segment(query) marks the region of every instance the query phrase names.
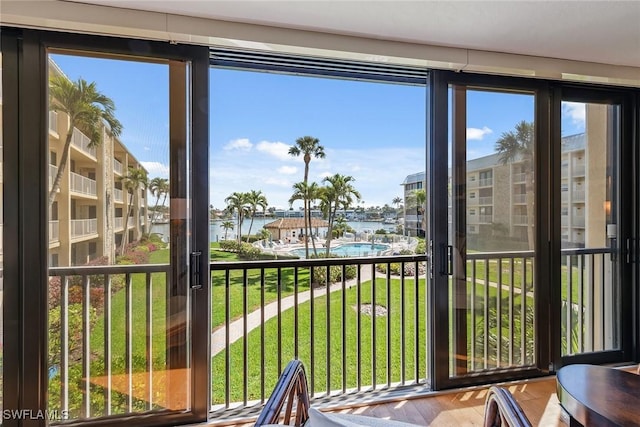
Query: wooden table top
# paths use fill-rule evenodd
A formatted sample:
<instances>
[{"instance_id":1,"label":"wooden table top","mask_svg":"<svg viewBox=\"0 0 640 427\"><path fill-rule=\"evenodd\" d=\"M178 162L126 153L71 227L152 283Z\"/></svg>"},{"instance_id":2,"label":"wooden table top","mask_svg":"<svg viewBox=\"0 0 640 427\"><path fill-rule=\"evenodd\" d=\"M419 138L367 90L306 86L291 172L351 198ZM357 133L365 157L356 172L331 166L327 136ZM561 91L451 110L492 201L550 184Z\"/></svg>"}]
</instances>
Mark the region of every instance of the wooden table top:
<instances>
[{"instance_id":1,"label":"wooden table top","mask_svg":"<svg viewBox=\"0 0 640 427\"><path fill-rule=\"evenodd\" d=\"M640 426L640 376L626 371L602 366L578 364L562 367L556 375L558 400L570 416L585 426Z\"/></svg>"}]
</instances>

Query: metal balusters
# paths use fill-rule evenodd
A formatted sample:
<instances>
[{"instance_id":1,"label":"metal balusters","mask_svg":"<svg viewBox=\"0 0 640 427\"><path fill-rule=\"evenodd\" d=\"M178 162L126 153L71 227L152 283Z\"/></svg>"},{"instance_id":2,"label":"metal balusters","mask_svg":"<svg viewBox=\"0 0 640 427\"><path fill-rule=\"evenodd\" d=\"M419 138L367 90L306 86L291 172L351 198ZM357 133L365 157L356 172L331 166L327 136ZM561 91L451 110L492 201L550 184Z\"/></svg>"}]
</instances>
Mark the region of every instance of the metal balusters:
<instances>
[{"instance_id":1,"label":"metal balusters","mask_svg":"<svg viewBox=\"0 0 640 427\"><path fill-rule=\"evenodd\" d=\"M341 335L342 355L341 359L342 365L342 393L346 393L347 381L347 336L346 329L347 325L346 318L346 301L347 297L346 292L346 265L341 265L341 274L342 278L341 285L341 307L342 331Z\"/></svg>"},{"instance_id":2,"label":"metal balusters","mask_svg":"<svg viewBox=\"0 0 640 427\"><path fill-rule=\"evenodd\" d=\"M60 280L61 290L60 299L60 359L60 398L61 410L68 410L69 406L69 318L69 278L61 275Z\"/></svg>"},{"instance_id":3,"label":"metal balusters","mask_svg":"<svg viewBox=\"0 0 640 427\"><path fill-rule=\"evenodd\" d=\"M326 393L328 397L331 393L331 344L331 323L330 298L331 274L330 267L328 264L325 268L325 294L326 312L325 316L326 322L325 321L326 347L325 361L326 379Z\"/></svg>"},{"instance_id":4,"label":"metal balusters","mask_svg":"<svg viewBox=\"0 0 640 427\"><path fill-rule=\"evenodd\" d=\"M125 356L125 370L127 378L127 394L126 398L127 412L131 412L133 407L133 380L132 375L133 371L132 360L132 344L133 340L132 315L132 278L130 273L125 274Z\"/></svg>"},{"instance_id":5,"label":"metal balusters","mask_svg":"<svg viewBox=\"0 0 640 427\"><path fill-rule=\"evenodd\" d=\"M248 276L247 271L245 268L242 273L242 280L243 292L242 296L243 312L243 362L243 402L246 407L248 399Z\"/></svg>"},{"instance_id":6,"label":"metal balusters","mask_svg":"<svg viewBox=\"0 0 640 427\"><path fill-rule=\"evenodd\" d=\"M90 314L91 310L90 293L90 288L91 284L88 276L84 276L82 279L82 338L82 375L85 380L83 386L82 407L81 416L87 418L91 416L91 400L90 379L91 375L90 368L91 357L90 338Z\"/></svg>"},{"instance_id":7,"label":"metal balusters","mask_svg":"<svg viewBox=\"0 0 640 427\"><path fill-rule=\"evenodd\" d=\"M376 288L375 271L375 267L373 264L371 267L371 280L372 284L371 289L371 351L372 387L375 391L377 380L376 376L377 370L377 357L376 322L375 316L376 300Z\"/></svg>"},{"instance_id":8,"label":"metal balusters","mask_svg":"<svg viewBox=\"0 0 640 427\"><path fill-rule=\"evenodd\" d=\"M392 328L391 327L391 318L392 314L391 305L391 263L386 263L386 305L387 309L386 318L386 355L387 361L386 365L387 381L387 387L391 387L392 375L391 346L392 342L391 335ZM415 304L417 305L418 301L416 300ZM375 310L374 312L374 319L375 317ZM375 263L374 266L374 272L375 270Z\"/></svg>"},{"instance_id":9,"label":"metal balusters","mask_svg":"<svg viewBox=\"0 0 640 427\"><path fill-rule=\"evenodd\" d=\"M230 344L230 303L230 271L228 268L225 272L225 344L225 385L226 383L225 392L225 407L229 409L230 403Z\"/></svg>"},{"instance_id":10,"label":"metal balusters","mask_svg":"<svg viewBox=\"0 0 640 427\"><path fill-rule=\"evenodd\" d=\"M147 377L146 410L152 410L154 398L153 385L153 305L153 297L152 293L153 289L152 275L148 273L145 279L145 301L146 305L145 316L145 341L146 345L145 348Z\"/></svg>"}]
</instances>

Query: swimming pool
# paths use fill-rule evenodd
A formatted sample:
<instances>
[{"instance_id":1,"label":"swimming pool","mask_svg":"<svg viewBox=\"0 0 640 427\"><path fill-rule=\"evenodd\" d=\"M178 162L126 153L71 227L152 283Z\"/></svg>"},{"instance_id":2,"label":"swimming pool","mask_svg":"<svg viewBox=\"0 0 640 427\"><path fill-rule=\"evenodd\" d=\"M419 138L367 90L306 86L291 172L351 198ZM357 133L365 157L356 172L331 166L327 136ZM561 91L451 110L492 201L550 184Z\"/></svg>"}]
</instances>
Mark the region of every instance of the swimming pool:
<instances>
[{"instance_id":1,"label":"swimming pool","mask_svg":"<svg viewBox=\"0 0 640 427\"><path fill-rule=\"evenodd\" d=\"M389 245L384 244L358 243L347 243L335 247L331 247L330 252L335 255L343 257L373 256L389 249ZM300 248L291 251L291 253L303 258L305 257L305 248ZM327 249L317 246L318 254L324 253ZM310 245L310 253L314 252Z\"/></svg>"}]
</instances>

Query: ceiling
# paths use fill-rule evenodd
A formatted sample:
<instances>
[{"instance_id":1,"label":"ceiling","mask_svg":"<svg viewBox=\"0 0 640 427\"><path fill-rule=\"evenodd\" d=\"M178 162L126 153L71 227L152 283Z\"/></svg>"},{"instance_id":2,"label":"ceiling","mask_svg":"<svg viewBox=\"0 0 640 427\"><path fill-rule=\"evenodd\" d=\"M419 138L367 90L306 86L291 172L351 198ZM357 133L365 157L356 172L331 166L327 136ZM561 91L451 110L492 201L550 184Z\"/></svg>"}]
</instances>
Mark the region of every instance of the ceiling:
<instances>
[{"instance_id":1,"label":"ceiling","mask_svg":"<svg viewBox=\"0 0 640 427\"><path fill-rule=\"evenodd\" d=\"M433 1L417 0L409 1L359 0L354 1L324 0L292 0L284 1L258 0L212 1L196 0L157 1L145 0L70 0L72 1L239 22L376 38L464 48L640 67L640 1L483 1Z\"/></svg>"}]
</instances>

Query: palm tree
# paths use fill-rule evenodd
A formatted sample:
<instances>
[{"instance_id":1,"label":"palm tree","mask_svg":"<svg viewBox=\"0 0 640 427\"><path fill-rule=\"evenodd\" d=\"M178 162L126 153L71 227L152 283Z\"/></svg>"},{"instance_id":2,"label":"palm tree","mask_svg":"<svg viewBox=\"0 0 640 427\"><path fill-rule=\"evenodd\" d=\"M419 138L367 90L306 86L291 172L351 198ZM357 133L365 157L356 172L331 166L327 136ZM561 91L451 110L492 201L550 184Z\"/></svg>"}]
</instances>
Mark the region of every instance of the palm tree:
<instances>
[{"instance_id":1,"label":"palm tree","mask_svg":"<svg viewBox=\"0 0 640 427\"><path fill-rule=\"evenodd\" d=\"M228 230L232 230L234 229L234 225L232 221L230 221L226 220L221 223L221 227L225 230L224 238L225 242L227 240Z\"/></svg>"},{"instance_id":2,"label":"palm tree","mask_svg":"<svg viewBox=\"0 0 640 427\"><path fill-rule=\"evenodd\" d=\"M237 224L237 241L241 243L241 227L244 220L245 215L247 214L249 209L247 205L247 193L238 192L234 192L224 200L228 205L227 209L232 215L235 211L237 214L236 220Z\"/></svg>"},{"instance_id":3,"label":"palm tree","mask_svg":"<svg viewBox=\"0 0 640 427\"><path fill-rule=\"evenodd\" d=\"M317 158L324 158L325 156L324 147L319 144L319 139L309 136L303 136L305 137L298 138L295 145L291 146L288 152L292 157L298 157L302 155L305 165L303 182L306 186L308 183L309 165L312 157ZM304 210L309 213L305 215L305 237L309 237L311 226L310 201L309 199L304 199ZM308 259L308 245L306 245L306 255ZM315 242L313 242L313 243L315 252Z\"/></svg>"},{"instance_id":4,"label":"palm tree","mask_svg":"<svg viewBox=\"0 0 640 427\"><path fill-rule=\"evenodd\" d=\"M534 125L530 122L523 121L515 125L515 131L504 132L496 142L495 149L500 155L500 161L504 164L519 161L522 163L522 169L525 176L526 211L527 221L527 233L529 249L534 249L535 245L534 224L534 174L533 170L534 164Z\"/></svg>"},{"instance_id":5,"label":"palm tree","mask_svg":"<svg viewBox=\"0 0 640 427\"><path fill-rule=\"evenodd\" d=\"M266 197L261 190L250 190L250 192L246 193L246 202L249 208L249 213L251 216L251 220L250 225L247 236L247 242L248 242L254 220L254 217L258 207L262 208L262 212L264 213L268 205Z\"/></svg>"},{"instance_id":6,"label":"palm tree","mask_svg":"<svg viewBox=\"0 0 640 427\"><path fill-rule=\"evenodd\" d=\"M167 195L169 191L169 181L165 178L155 177L149 182L148 187L150 192L156 199L155 205L153 209L153 219L157 219L158 209L160 202L160 198L164 195L163 206L166 199ZM155 221L152 221L150 228L149 233L150 235Z\"/></svg>"},{"instance_id":7,"label":"palm tree","mask_svg":"<svg viewBox=\"0 0 640 427\"><path fill-rule=\"evenodd\" d=\"M50 99L50 109L57 112L62 112L69 116L69 125L57 172L48 197L48 206L52 205L60 188L60 184L68 162L69 150L71 144L73 133L76 128L80 130L90 138L92 146L98 146L102 141L102 127L104 122L108 123L110 131L113 136L119 136L122 130L122 125L114 116L115 107L113 101L98 91L95 82L88 83L80 77L75 83L63 76L56 75L50 79L49 93Z\"/></svg>"},{"instance_id":8,"label":"palm tree","mask_svg":"<svg viewBox=\"0 0 640 427\"><path fill-rule=\"evenodd\" d=\"M125 209L126 215L124 222L124 230L121 244L120 253L123 254L128 241L128 220L130 216L133 216L134 201L134 197L137 198L138 190L146 190L148 184L147 173L144 169L129 167L129 171L126 175L119 178L122 185L129 195Z\"/></svg>"},{"instance_id":9,"label":"palm tree","mask_svg":"<svg viewBox=\"0 0 640 427\"><path fill-rule=\"evenodd\" d=\"M302 200L306 203L318 197L320 187L314 182L310 184L303 182L298 182L293 185L294 192L289 200L290 207L295 200ZM310 209L305 209L305 227L308 223L310 230L311 218L311 214ZM305 237L304 241L306 258L309 258L308 234L305 229ZM317 257L317 251L315 246L315 242L312 238L314 253Z\"/></svg>"},{"instance_id":10,"label":"palm tree","mask_svg":"<svg viewBox=\"0 0 640 427\"><path fill-rule=\"evenodd\" d=\"M413 191L408 195L407 204L407 209L413 209L415 206L416 213L422 216L420 226L420 230L426 230L426 215L424 215L426 206L426 189L418 189ZM416 233L419 234L417 231L416 229Z\"/></svg>"},{"instance_id":11,"label":"palm tree","mask_svg":"<svg viewBox=\"0 0 640 427\"><path fill-rule=\"evenodd\" d=\"M351 206L355 199L360 200L361 196L359 192L355 189L351 183L356 180L351 176L347 176L338 174L329 177L325 177L323 180L327 185L320 194L326 204L326 210L328 214L328 230L326 242L326 256L329 257L334 222L337 210L340 207L346 210Z\"/></svg>"},{"instance_id":12,"label":"palm tree","mask_svg":"<svg viewBox=\"0 0 640 427\"><path fill-rule=\"evenodd\" d=\"M393 198L392 203L392 204L396 206L396 220L398 217L398 209L403 200L401 197L397 196Z\"/></svg>"}]
</instances>

